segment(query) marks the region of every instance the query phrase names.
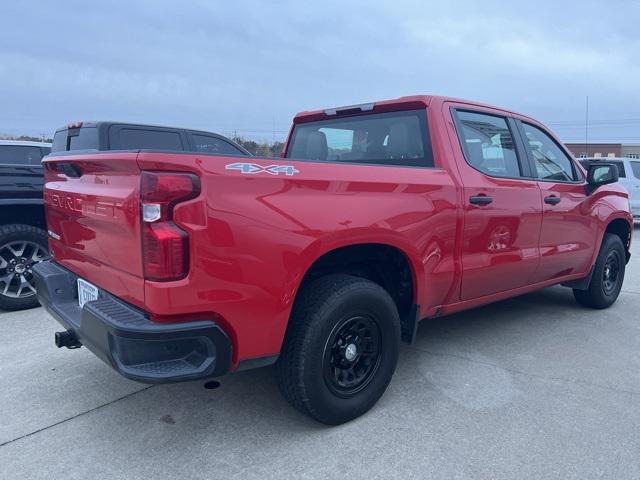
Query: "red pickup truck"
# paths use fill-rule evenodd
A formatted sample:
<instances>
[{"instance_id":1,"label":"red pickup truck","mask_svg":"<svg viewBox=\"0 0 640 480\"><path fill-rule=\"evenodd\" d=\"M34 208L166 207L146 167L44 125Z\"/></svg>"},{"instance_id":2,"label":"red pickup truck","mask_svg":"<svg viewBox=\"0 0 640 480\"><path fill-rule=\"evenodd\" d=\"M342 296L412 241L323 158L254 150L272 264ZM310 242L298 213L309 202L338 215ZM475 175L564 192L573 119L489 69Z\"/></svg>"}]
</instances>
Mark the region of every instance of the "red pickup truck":
<instances>
[{"instance_id":1,"label":"red pickup truck","mask_svg":"<svg viewBox=\"0 0 640 480\"><path fill-rule=\"evenodd\" d=\"M419 320L438 317L560 283L572 288L579 304L594 308L607 308L618 298L629 256L632 222L627 192L618 185L615 165L594 162L586 172L545 126L527 116L477 103L433 96L414 96L388 101L297 114L281 159L165 151L161 148L144 150L55 152L45 160L45 201L52 260L33 267L39 300L66 329L56 334L56 345L72 348L84 345L127 378L153 383L183 381L219 376L233 371L274 364L278 385L290 404L322 423L339 424L363 414L375 404L392 379L401 340L412 343Z\"/></svg>"}]
</instances>

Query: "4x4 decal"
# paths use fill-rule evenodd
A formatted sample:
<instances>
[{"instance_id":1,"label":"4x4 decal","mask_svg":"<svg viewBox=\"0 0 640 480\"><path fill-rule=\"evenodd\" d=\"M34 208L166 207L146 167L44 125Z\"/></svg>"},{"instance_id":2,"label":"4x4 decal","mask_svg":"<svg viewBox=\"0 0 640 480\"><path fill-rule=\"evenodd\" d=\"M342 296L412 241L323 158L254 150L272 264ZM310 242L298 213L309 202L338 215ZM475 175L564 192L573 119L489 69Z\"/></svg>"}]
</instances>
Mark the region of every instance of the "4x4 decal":
<instances>
[{"instance_id":1,"label":"4x4 decal","mask_svg":"<svg viewBox=\"0 0 640 480\"><path fill-rule=\"evenodd\" d=\"M278 175L282 173L287 176L292 176L300 172L292 165L274 165L264 166L256 164L239 162L237 163L228 164L224 167L228 170L237 170L244 174L250 174L267 173L273 175Z\"/></svg>"}]
</instances>

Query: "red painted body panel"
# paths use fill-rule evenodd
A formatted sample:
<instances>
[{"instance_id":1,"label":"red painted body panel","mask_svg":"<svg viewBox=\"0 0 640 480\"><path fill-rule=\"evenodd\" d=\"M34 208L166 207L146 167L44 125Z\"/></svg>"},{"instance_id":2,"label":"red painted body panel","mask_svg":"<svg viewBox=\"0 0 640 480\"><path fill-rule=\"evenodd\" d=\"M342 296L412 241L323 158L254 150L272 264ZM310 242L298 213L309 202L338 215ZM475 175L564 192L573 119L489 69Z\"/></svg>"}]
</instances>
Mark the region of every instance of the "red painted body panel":
<instances>
[{"instance_id":1,"label":"red painted body panel","mask_svg":"<svg viewBox=\"0 0 640 480\"><path fill-rule=\"evenodd\" d=\"M56 261L83 277L90 279L111 293L139 307L144 308L144 296L140 242L139 170L136 160L137 153L110 153L81 156L82 177L72 178L59 171L55 171L52 167L59 163L81 164L76 157L61 157L46 164L44 197L48 227L50 234L50 248ZM55 239L55 235L61 237L60 241Z\"/></svg>"},{"instance_id":2,"label":"red painted body panel","mask_svg":"<svg viewBox=\"0 0 640 480\"><path fill-rule=\"evenodd\" d=\"M98 286L151 313L156 322L201 318L216 319L233 341L234 362L279 353L295 295L306 272L321 255L346 245L379 243L396 247L406 255L413 273L415 302L420 308L420 318L449 313L586 275L591 265L607 222L614 217L629 219L625 195L615 185L586 198L584 184L563 186L530 180L492 179L466 165L448 107L462 105L511 115L505 111L438 97L410 97L376 104L376 112L429 106L427 111L436 169L251 158L246 161L264 166L279 164L293 165L300 172L294 176L248 175L224 168L238 157L148 152L49 157L46 164L70 162L82 165L84 176L74 180L48 167L45 180L49 228L62 238L50 240L56 261ZM189 171L200 176L201 195L175 207L174 220L190 237L190 267L188 277L174 282L152 282L143 280L140 234L139 170ZM566 199L561 208L544 208L542 198L549 189ZM490 207L469 206L468 196L489 193L496 199ZM324 118L324 112L306 112L297 116L295 122ZM76 198L83 208L67 208L55 196ZM91 210L96 203L103 216Z\"/></svg>"},{"instance_id":3,"label":"red painted body panel","mask_svg":"<svg viewBox=\"0 0 640 480\"><path fill-rule=\"evenodd\" d=\"M281 345L295 294L306 271L323 254L343 246L361 243L377 243L395 246L404 252L411 262L422 305L435 304L456 293L450 291L455 275L456 188L449 174L444 169L418 169L386 167L365 168L355 165L331 165L307 162L290 162L301 172L293 178L272 175L249 177L224 170L229 158L143 153L139 157L140 168L177 170L180 166L171 157L199 165L203 193L199 198L177 206L174 220L191 235L192 262L189 276L182 281L165 283L145 282L145 301L147 310L160 315L213 312L222 317L233 331L232 336L243 339L236 349L239 360L277 353ZM256 163L268 165L266 161L251 159ZM430 280L430 289L424 285L427 276Z\"/></svg>"},{"instance_id":4,"label":"red painted body panel","mask_svg":"<svg viewBox=\"0 0 640 480\"><path fill-rule=\"evenodd\" d=\"M548 205L543 202L543 219L540 237L540 266L533 281L543 281L577 273L587 274L591 266L594 250L598 237L602 235L598 228L602 220L593 209L593 205L597 203L597 197L591 197L587 196L583 185L539 182L541 198L553 195L560 197L561 201L556 205Z\"/></svg>"}]
</instances>

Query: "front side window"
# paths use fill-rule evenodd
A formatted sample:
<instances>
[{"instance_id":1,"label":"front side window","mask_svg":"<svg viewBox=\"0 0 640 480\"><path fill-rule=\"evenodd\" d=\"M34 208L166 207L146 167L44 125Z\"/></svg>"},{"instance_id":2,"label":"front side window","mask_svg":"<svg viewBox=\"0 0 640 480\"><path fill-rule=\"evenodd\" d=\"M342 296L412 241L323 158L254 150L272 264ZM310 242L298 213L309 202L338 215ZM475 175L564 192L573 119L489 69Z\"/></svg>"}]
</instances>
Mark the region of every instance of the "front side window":
<instances>
[{"instance_id":1,"label":"front side window","mask_svg":"<svg viewBox=\"0 0 640 480\"><path fill-rule=\"evenodd\" d=\"M461 131L459 132L461 144L467 161L474 168L488 175L498 177L518 177L522 175L513 138L507 122L506 118L482 113L466 111L458 111L457 115Z\"/></svg>"},{"instance_id":2,"label":"front side window","mask_svg":"<svg viewBox=\"0 0 640 480\"><path fill-rule=\"evenodd\" d=\"M415 110L362 115L296 124L287 153L287 158L353 163L433 167L434 165L427 125L426 110Z\"/></svg>"},{"instance_id":3,"label":"front side window","mask_svg":"<svg viewBox=\"0 0 640 480\"><path fill-rule=\"evenodd\" d=\"M41 165L42 153L39 147L31 146L9 145L0 145L0 164L15 165Z\"/></svg>"},{"instance_id":4,"label":"front side window","mask_svg":"<svg viewBox=\"0 0 640 480\"><path fill-rule=\"evenodd\" d=\"M574 181L578 179L578 175L570 158L549 135L537 127L526 123L522 123L525 135L534 160L538 178L543 180L558 181Z\"/></svg>"},{"instance_id":5,"label":"front side window","mask_svg":"<svg viewBox=\"0 0 640 480\"><path fill-rule=\"evenodd\" d=\"M635 178L640 179L640 162L636 161L631 161L633 162L630 162L633 173L635 177Z\"/></svg>"}]
</instances>

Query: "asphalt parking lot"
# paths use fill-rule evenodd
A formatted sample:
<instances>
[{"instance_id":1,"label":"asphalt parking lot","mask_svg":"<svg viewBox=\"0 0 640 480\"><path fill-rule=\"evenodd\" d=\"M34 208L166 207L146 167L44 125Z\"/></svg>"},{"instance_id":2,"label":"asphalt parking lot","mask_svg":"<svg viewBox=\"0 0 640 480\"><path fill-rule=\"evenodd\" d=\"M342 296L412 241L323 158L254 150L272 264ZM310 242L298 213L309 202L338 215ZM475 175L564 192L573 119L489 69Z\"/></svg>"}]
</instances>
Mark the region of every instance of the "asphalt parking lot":
<instances>
[{"instance_id":1,"label":"asphalt parking lot","mask_svg":"<svg viewBox=\"0 0 640 480\"><path fill-rule=\"evenodd\" d=\"M204 390L202 382L148 387L123 379L85 350L58 350L53 344L53 332L60 328L41 308L17 313L0 312L0 477L13 479L66 478L243 478L341 478L546 479L640 479L640 228L635 231L634 253L618 304L606 311L591 311L577 306L569 289L556 287L421 325L418 340L413 347L403 346L397 372L387 393L370 413L346 425L327 429L292 410L276 390L270 367L223 377L220 389Z\"/></svg>"}]
</instances>

